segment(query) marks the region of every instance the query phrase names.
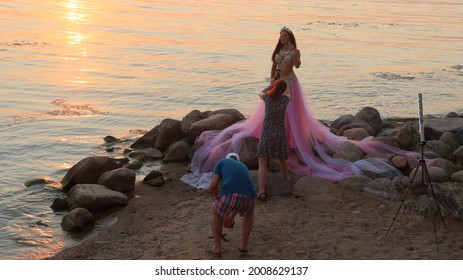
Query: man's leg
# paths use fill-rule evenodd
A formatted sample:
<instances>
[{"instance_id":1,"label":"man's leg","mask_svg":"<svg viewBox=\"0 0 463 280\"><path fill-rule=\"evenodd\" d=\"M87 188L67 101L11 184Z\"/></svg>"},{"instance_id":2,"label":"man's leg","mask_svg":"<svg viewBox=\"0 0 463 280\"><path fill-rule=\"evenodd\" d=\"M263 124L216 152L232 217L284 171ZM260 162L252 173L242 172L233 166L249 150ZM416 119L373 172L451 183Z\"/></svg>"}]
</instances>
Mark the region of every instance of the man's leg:
<instances>
[{"instance_id":1,"label":"man's leg","mask_svg":"<svg viewBox=\"0 0 463 280\"><path fill-rule=\"evenodd\" d=\"M224 217L223 222L223 226L227 228L231 226L234 220L236 215L238 214L239 210L240 209L234 209L234 210L230 212Z\"/></svg>"},{"instance_id":2,"label":"man's leg","mask_svg":"<svg viewBox=\"0 0 463 280\"><path fill-rule=\"evenodd\" d=\"M248 240L253 226L254 218L254 210L252 210L243 217L242 230L242 234L241 238L240 247L239 249L242 251L247 251L248 249Z\"/></svg>"},{"instance_id":3,"label":"man's leg","mask_svg":"<svg viewBox=\"0 0 463 280\"><path fill-rule=\"evenodd\" d=\"M213 253L217 254L221 254L221 246L222 226L222 220L219 215L216 212L212 211L211 218L211 228L213 236L214 241L214 245L211 249Z\"/></svg>"}]
</instances>

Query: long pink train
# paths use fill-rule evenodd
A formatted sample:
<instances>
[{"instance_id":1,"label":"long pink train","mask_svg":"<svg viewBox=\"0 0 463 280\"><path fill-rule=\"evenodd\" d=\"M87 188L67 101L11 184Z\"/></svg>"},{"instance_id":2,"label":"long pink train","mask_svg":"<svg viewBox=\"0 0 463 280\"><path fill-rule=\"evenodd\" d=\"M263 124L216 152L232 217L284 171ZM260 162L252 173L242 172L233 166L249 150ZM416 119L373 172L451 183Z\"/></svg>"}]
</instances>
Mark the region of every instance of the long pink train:
<instances>
[{"instance_id":1,"label":"long pink train","mask_svg":"<svg viewBox=\"0 0 463 280\"><path fill-rule=\"evenodd\" d=\"M362 170L374 172L384 177L394 177L403 174L380 157L371 157L353 162L340 159L335 159L328 155L323 145L334 151L338 150L345 142L349 141L357 146L366 154L372 154L381 156L400 155L418 159L419 155L413 152L402 150L377 141L354 141L334 134L311 113L310 106L301 85L295 76L291 75L286 81L291 91L291 100L286 111L286 127L290 152L288 160L288 165L290 172L300 175L314 175L335 182L356 175L363 175ZM239 153L241 141L247 137L260 138L264 118L265 106L263 101L259 99L258 105L252 116L221 131L206 131L201 134L199 140L202 144L195 153L191 163L191 172L185 175L180 179L189 185L199 188L207 188L215 163L231 152Z\"/></svg>"}]
</instances>

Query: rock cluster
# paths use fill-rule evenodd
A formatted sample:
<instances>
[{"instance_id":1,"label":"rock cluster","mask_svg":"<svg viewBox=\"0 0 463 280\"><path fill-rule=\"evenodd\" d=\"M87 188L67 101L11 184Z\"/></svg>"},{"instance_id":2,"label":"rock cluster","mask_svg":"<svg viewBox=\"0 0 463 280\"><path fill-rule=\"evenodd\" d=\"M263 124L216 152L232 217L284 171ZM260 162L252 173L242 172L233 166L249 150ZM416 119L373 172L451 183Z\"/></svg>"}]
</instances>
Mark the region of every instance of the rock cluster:
<instances>
[{"instance_id":1,"label":"rock cluster","mask_svg":"<svg viewBox=\"0 0 463 280\"><path fill-rule=\"evenodd\" d=\"M439 207L447 214L463 219L463 117L451 111L446 117L428 118L424 120L426 141L424 146L420 141L417 119L395 119L383 120L376 108L366 107L354 115L342 115L330 124L325 124L332 133L345 137L349 140L374 140L406 150L417 152L423 151L426 158L433 159L433 164L429 166L420 161L393 154L386 160L404 174L392 179L382 178L375 174L365 172L364 176L355 176L335 183L313 176L292 176L290 182L282 181L277 165L271 161L267 191L269 196L291 194L321 199L329 199L329 193L340 187L347 187L388 204L399 203L408 192L416 198L407 204L419 203L420 205L408 205L407 209L431 209L437 200ZM208 130L221 130L246 118L236 109L224 109L222 110L201 112L197 110L193 110L180 120L166 119L125 148L122 155L114 157L91 157L82 160L71 168L61 181L63 190L69 192L66 200L70 211L63 220L63 228L70 230L78 229L91 220L87 212L82 210L94 211L102 208L124 206L128 200L126 193L134 189L135 181L135 170L140 169L147 161L174 162L187 162L191 160L198 146L197 139L202 132ZM242 160L250 169L254 182L257 183L257 163L256 152L258 139L251 137L243 140L239 153ZM353 161L363 159L374 160L348 141L339 150L333 152L332 157ZM161 187L164 183L163 173L154 170L142 182ZM115 151L114 145L123 141L108 135L105 139L109 151ZM421 176L425 166L429 176ZM78 209L79 213L74 213Z\"/></svg>"},{"instance_id":2,"label":"rock cluster","mask_svg":"<svg viewBox=\"0 0 463 280\"><path fill-rule=\"evenodd\" d=\"M84 158L72 167L61 180L62 190L67 192L67 196L64 200L61 198L56 198L51 207L55 210L66 209L70 211L63 217L61 224L63 228L68 231L72 231L81 229L86 225L94 222L94 218L91 212L112 207L119 207L127 205L128 201L128 196L123 193L134 189L136 176L134 171L120 166L122 165L112 158L104 156L96 156Z\"/></svg>"}]
</instances>

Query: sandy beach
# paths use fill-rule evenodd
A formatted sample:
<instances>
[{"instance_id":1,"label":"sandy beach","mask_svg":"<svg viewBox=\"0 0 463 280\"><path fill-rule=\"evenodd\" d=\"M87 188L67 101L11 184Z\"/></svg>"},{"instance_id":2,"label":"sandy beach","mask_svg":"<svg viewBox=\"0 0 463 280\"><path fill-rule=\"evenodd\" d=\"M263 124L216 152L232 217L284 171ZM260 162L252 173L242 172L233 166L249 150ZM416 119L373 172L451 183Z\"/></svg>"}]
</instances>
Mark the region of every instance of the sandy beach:
<instances>
[{"instance_id":1,"label":"sandy beach","mask_svg":"<svg viewBox=\"0 0 463 280\"><path fill-rule=\"evenodd\" d=\"M417 93L423 93L424 116L443 116L452 110L463 116L462 100L463 76L461 19L463 14L461 1L393 1L181 1L111 0L91 1L23 1L11 0L0 3L3 39L0 43L1 76L0 141L2 148L0 179L0 260L43 259L81 241L81 233L71 234L61 229L60 222L65 212L49 208L55 198L64 196L58 183L72 165L89 156L127 157L125 150L135 139L167 119L180 120L195 109L202 112L236 108L246 117L251 117L259 103L258 93L268 85L272 66L271 56L283 26L293 30L301 56L301 66L294 70L307 98L308 111L327 125L343 114L355 114L365 106L374 106L381 114L381 118L418 118ZM357 220L368 219L374 223L359 228L355 234L363 244L397 244L397 240L407 240L415 251L428 248L433 255L435 250L432 220L410 215L411 222L422 227L423 241L407 231L399 235L408 216L401 215L389 236L370 232L388 227L396 209L346 189L329 195L300 198L292 196L273 198L257 209L256 224L250 240L250 258L321 258L356 258L355 253L341 254L343 248L366 249L351 239L330 240L331 247L322 244L331 231L357 230ZM113 215L96 223L94 237L58 256L63 259L76 257L79 249L80 258L208 258L203 251L211 245L209 219L210 200L208 195L181 184L177 179L185 170L178 164L178 170L170 172L170 181L160 189L138 186L128 206L119 210L118 223L101 230L116 219ZM224 242L224 258L241 258L236 254L241 219L237 219L237 228L225 231L231 242ZM437 239L442 243L450 231L460 229L447 218L447 231L438 222ZM158 162L149 162L136 172L141 177L157 166ZM109 145L104 139L108 135L123 141ZM29 184L37 179L46 180L46 184ZM389 257L385 252L377 252L378 256ZM271 252L281 246L283 252Z\"/></svg>"},{"instance_id":2,"label":"sandy beach","mask_svg":"<svg viewBox=\"0 0 463 280\"><path fill-rule=\"evenodd\" d=\"M297 197L293 195L269 198L265 203L258 203L256 207L254 227L249 242L249 257L240 256L238 250L241 226L241 217L237 218L235 228L231 229L224 229L225 237L229 242L223 242L222 259L233 260L238 259L269 260L273 259L292 260L407 260L411 259L424 260L458 260L463 258L463 222L444 214L445 227L437 211L435 217L424 217L407 210L407 201L415 199L409 193L395 221L393 220L401 204L388 205L364 195L358 191L340 187L306 197ZM77 246L65 249L49 259L56 260L76 259L81 260L183 260L205 260L212 259L205 252L212 244L209 218L212 200L207 191L194 189L182 183L179 179L184 173L188 163L171 163L163 165L161 171L165 176L166 184L158 188L138 183L127 206L118 211L116 223L101 230L97 235L85 240ZM392 229L386 234L392 223Z\"/></svg>"}]
</instances>

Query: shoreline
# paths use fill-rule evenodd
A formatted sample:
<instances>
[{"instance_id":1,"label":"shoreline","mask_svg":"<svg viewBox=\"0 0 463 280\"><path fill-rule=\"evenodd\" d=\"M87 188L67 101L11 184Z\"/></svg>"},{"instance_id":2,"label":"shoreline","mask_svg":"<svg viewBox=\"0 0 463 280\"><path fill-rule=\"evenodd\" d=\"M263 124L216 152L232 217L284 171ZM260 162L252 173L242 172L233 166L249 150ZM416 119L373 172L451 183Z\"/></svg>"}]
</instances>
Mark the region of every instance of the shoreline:
<instances>
[{"instance_id":1,"label":"shoreline","mask_svg":"<svg viewBox=\"0 0 463 280\"><path fill-rule=\"evenodd\" d=\"M297 196L294 191L282 196L272 196L264 203L257 203L254 226L249 240L250 252L248 257L241 257L238 251L241 228L241 217L237 218L235 228L223 230L230 242L223 242L222 259L247 259L350 260L385 259L394 260L417 259L424 260L463 259L463 222L449 214L441 218L436 210L429 212L420 212L415 201L420 200L419 195L409 193L404 204L370 197L360 189L340 184L311 185L303 196ZM185 184L179 180L187 171L190 161L160 163L158 171L164 175L165 184L157 188L137 181L134 189L126 194L131 198L126 206L121 208L114 214L117 218L116 223L100 229L96 232L92 230L78 245L64 249L45 260L104 260L108 259L127 260L206 260L212 258L204 251L212 245L210 223L212 200L207 190L199 190ZM418 118L388 118L382 123L389 128L397 128L406 125L417 125ZM292 188L300 177L290 172L290 184Z\"/></svg>"},{"instance_id":2,"label":"shoreline","mask_svg":"<svg viewBox=\"0 0 463 280\"><path fill-rule=\"evenodd\" d=\"M463 259L463 223L449 216L445 217L446 230L439 217L435 217L437 237L434 234L432 218L409 215L405 212L398 215L388 236L386 234L399 205L388 205L348 188L337 186L305 198L293 196L271 197L266 203L259 203L256 207L254 227L250 237L250 255L242 258L238 253L241 224L241 218L237 218L237 224L234 229L223 229L230 242L223 242L222 259L235 260L251 259L256 260L274 259L325 260L398 260L415 259L428 260ZM166 184L158 188L138 183L128 205L117 212L117 223L100 230L97 234L83 241L76 246L64 249L45 260L205 260L212 259L204 252L212 244L209 218L212 201L207 191L192 188L178 181L187 165L186 163L163 164L161 171L165 174Z\"/></svg>"}]
</instances>

